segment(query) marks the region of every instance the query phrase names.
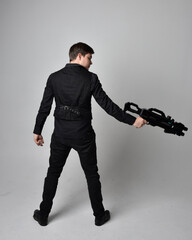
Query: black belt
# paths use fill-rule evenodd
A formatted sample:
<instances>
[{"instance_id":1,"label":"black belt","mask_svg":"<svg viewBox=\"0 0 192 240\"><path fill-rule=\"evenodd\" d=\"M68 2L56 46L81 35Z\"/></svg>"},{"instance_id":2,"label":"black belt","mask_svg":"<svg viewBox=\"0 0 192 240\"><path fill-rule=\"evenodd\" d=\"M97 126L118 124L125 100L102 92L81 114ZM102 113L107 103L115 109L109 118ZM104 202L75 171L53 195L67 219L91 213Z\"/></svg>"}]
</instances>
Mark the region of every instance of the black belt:
<instances>
[{"instance_id":1,"label":"black belt","mask_svg":"<svg viewBox=\"0 0 192 240\"><path fill-rule=\"evenodd\" d=\"M65 110L63 111L68 111L78 115L80 115L80 112L78 107L66 106L67 105L63 106L64 105L60 106L59 107L59 108Z\"/></svg>"}]
</instances>

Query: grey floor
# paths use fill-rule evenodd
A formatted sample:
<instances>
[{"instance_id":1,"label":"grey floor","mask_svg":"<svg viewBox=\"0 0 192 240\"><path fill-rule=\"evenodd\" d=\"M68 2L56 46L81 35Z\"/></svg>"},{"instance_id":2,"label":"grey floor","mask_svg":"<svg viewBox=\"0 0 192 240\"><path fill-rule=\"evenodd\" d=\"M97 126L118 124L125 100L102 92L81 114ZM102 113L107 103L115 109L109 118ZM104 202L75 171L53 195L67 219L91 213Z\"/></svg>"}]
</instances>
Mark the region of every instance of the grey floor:
<instances>
[{"instance_id":1,"label":"grey floor","mask_svg":"<svg viewBox=\"0 0 192 240\"><path fill-rule=\"evenodd\" d=\"M131 179L123 174L118 177L112 174L107 176L105 167L101 172L101 177L105 207L111 211L111 221L100 227L94 226L94 220L90 206L85 180L79 164L73 160L65 166L64 172L60 179L58 190L50 217L48 226L44 227L39 226L32 218L33 210L37 208L41 197L43 180L46 170L46 162L39 162L26 159L27 166L22 171L21 163L13 163L12 168L9 167L9 174L4 174L1 181L0 208L1 215L0 220L0 239L5 240L32 240L36 239L49 240L65 239L69 240L82 239L107 239L154 240L192 240L192 214L191 193L180 186L173 191L167 187L163 188L164 182L161 187L157 181L157 185L137 178ZM8 159L4 159L3 164L4 168L7 168L9 163ZM70 173L77 172L74 176Z\"/></svg>"}]
</instances>

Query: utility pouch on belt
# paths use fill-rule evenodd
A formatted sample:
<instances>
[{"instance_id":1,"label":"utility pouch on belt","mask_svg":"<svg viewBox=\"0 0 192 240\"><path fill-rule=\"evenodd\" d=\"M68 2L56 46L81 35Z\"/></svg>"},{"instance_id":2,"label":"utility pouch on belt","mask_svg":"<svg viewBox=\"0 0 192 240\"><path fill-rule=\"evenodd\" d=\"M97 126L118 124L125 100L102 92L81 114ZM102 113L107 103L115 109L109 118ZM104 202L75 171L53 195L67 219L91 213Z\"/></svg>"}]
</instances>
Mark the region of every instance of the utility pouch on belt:
<instances>
[{"instance_id":1,"label":"utility pouch on belt","mask_svg":"<svg viewBox=\"0 0 192 240\"><path fill-rule=\"evenodd\" d=\"M58 108L57 106L54 112L54 115L55 117L60 119L73 121L75 120L79 120L81 115L80 112L79 108L78 107L68 106L59 106Z\"/></svg>"}]
</instances>

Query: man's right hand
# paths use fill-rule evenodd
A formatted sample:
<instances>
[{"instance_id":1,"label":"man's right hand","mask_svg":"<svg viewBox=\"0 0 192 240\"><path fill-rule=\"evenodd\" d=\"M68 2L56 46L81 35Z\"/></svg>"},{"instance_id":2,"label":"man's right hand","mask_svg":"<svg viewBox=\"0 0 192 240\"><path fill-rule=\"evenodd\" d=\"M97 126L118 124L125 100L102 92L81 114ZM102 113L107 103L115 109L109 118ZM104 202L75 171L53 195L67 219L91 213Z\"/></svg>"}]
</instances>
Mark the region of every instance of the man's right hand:
<instances>
[{"instance_id":1,"label":"man's right hand","mask_svg":"<svg viewBox=\"0 0 192 240\"><path fill-rule=\"evenodd\" d=\"M147 124L147 121L142 118L140 117L141 116L137 117L133 125L134 126L137 128L140 128L146 124Z\"/></svg>"},{"instance_id":2,"label":"man's right hand","mask_svg":"<svg viewBox=\"0 0 192 240\"><path fill-rule=\"evenodd\" d=\"M43 146L44 142L43 137L41 135L35 134L34 135L34 142L39 146Z\"/></svg>"}]
</instances>

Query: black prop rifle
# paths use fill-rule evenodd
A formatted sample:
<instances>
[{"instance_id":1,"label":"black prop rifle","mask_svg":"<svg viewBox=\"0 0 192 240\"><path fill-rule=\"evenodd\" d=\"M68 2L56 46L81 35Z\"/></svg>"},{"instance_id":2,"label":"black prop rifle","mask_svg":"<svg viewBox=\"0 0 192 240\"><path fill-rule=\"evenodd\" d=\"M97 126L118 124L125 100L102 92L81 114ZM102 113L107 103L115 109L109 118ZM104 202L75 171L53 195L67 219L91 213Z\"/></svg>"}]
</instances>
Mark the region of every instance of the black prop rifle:
<instances>
[{"instance_id":1,"label":"black prop rifle","mask_svg":"<svg viewBox=\"0 0 192 240\"><path fill-rule=\"evenodd\" d=\"M186 134L182 131L187 131L188 129L188 128L184 126L184 124L176 122L172 117L168 116L166 118L166 116L163 111L160 110L155 108L144 109L139 108L137 104L130 102L126 102L124 108L124 112L129 111L137 114L148 122L146 123L152 126L157 126L163 128L165 133L176 134L174 135L183 136Z\"/></svg>"}]
</instances>

